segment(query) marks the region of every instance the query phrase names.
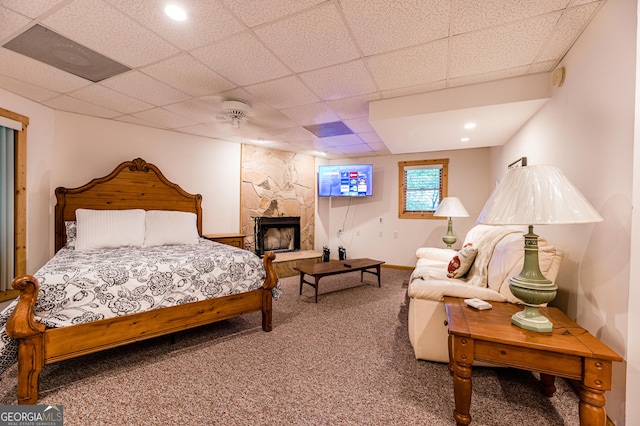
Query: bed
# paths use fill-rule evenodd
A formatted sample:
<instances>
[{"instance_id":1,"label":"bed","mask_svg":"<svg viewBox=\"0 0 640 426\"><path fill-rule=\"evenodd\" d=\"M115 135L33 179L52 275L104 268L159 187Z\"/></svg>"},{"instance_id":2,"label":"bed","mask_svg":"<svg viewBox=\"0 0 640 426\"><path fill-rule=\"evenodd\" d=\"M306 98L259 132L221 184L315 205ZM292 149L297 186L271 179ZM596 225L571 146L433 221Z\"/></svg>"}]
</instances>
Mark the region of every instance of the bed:
<instances>
[{"instance_id":1,"label":"bed","mask_svg":"<svg viewBox=\"0 0 640 426\"><path fill-rule=\"evenodd\" d=\"M57 188L55 192L57 203L55 210L55 256L33 276L21 276L14 279L12 287L20 291L6 322L6 334L17 342L18 381L17 390L19 404L36 404L38 397L38 376L44 365L258 311L262 312L262 329L267 332L272 330L272 300L278 296L278 279L272 263L276 256L270 252L261 259L251 252L202 238L202 196L187 193L177 185L167 180L157 167L138 158L121 164L111 173L77 188ZM146 219L146 244L150 239L149 230L162 228L163 221L148 222L154 217L169 218L174 225L163 227L175 233L181 228L182 219L193 221L197 240L187 247L171 241L161 241L150 247L111 247L103 250L95 249L80 236L88 236L86 215L123 215L135 214L136 222L142 214ZM98 269L98 279L70 264L84 259L87 269ZM133 289L126 288L119 279L124 272L135 278ZM163 291L157 277L168 279L170 290ZM146 251L152 252L153 262L136 257ZM131 266L119 266L128 256L133 260ZM177 251L192 250L183 261ZM69 307L76 299L84 301L81 307ZM159 259L166 260L167 265L152 263ZM68 299L60 300L62 294L71 293ZM78 232L77 239L71 240L74 229ZM161 303L154 299L160 293ZM99 307L94 313L90 307ZM97 282L102 285L90 287Z\"/></svg>"}]
</instances>

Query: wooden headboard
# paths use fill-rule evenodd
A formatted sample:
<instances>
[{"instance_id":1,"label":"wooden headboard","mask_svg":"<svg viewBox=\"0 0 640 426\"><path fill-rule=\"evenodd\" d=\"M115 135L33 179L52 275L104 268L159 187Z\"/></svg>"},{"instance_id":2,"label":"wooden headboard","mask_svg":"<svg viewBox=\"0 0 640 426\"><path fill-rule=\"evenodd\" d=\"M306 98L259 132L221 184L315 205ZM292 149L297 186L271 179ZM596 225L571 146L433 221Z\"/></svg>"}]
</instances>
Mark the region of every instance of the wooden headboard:
<instances>
[{"instance_id":1,"label":"wooden headboard","mask_svg":"<svg viewBox=\"0 0 640 426\"><path fill-rule=\"evenodd\" d=\"M200 194L190 194L186 192L178 185L167 180L158 168L140 158L125 162L117 166L113 172L103 178L97 178L78 188L70 188L58 187L55 191L57 202L55 209L55 251L60 250L66 243L65 221L76 221L75 211L79 208L106 210L132 209L157 210L166 210L192 212L197 215L197 226L199 235L202 235L202 211L201 206L202 198Z\"/></svg>"}]
</instances>

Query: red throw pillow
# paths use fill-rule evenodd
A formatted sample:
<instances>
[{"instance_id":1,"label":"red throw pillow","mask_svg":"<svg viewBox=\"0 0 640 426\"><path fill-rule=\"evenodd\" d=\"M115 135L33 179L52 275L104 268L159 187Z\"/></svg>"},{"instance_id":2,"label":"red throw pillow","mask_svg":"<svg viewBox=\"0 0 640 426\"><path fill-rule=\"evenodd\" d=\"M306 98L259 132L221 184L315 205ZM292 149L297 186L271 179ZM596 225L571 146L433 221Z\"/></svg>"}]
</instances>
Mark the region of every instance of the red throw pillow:
<instances>
[{"instance_id":1,"label":"red throw pillow","mask_svg":"<svg viewBox=\"0 0 640 426\"><path fill-rule=\"evenodd\" d=\"M469 270L477 254L477 249L473 248L472 244L470 243L464 246L453 258L449 263L447 268L448 272L447 277L452 278L459 278L465 275Z\"/></svg>"}]
</instances>

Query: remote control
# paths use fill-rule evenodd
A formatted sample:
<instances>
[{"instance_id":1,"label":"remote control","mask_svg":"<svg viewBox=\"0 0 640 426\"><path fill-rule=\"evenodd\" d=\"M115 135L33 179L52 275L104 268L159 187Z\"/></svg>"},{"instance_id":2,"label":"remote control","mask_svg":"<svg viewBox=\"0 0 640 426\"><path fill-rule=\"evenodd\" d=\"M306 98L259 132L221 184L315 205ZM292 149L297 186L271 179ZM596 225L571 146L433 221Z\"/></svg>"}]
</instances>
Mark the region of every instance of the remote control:
<instances>
[{"instance_id":1,"label":"remote control","mask_svg":"<svg viewBox=\"0 0 640 426\"><path fill-rule=\"evenodd\" d=\"M351 268L351 264L348 263L344 263L344 267Z\"/></svg>"},{"instance_id":2,"label":"remote control","mask_svg":"<svg viewBox=\"0 0 640 426\"><path fill-rule=\"evenodd\" d=\"M469 299L465 299L464 302L468 305L476 309L481 310L491 309L492 305L485 301L478 298L473 298Z\"/></svg>"}]
</instances>

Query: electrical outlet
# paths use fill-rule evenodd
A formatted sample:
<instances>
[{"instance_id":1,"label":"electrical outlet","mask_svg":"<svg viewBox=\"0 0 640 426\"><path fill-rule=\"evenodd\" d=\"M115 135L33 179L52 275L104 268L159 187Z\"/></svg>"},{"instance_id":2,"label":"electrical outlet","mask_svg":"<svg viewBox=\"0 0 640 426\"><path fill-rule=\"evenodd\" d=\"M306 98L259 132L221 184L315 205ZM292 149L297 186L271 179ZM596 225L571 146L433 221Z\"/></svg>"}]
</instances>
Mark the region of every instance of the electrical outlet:
<instances>
[{"instance_id":1,"label":"electrical outlet","mask_svg":"<svg viewBox=\"0 0 640 426\"><path fill-rule=\"evenodd\" d=\"M393 238L398 238L398 231L393 231Z\"/></svg>"},{"instance_id":2,"label":"electrical outlet","mask_svg":"<svg viewBox=\"0 0 640 426\"><path fill-rule=\"evenodd\" d=\"M379 237L382 238L383 236L383 232L381 232L383 231L379 232Z\"/></svg>"},{"instance_id":3,"label":"electrical outlet","mask_svg":"<svg viewBox=\"0 0 640 426\"><path fill-rule=\"evenodd\" d=\"M360 236L360 230L359 229L355 231L355 235L358 236Z\"/></svg>"}]
</instances>

